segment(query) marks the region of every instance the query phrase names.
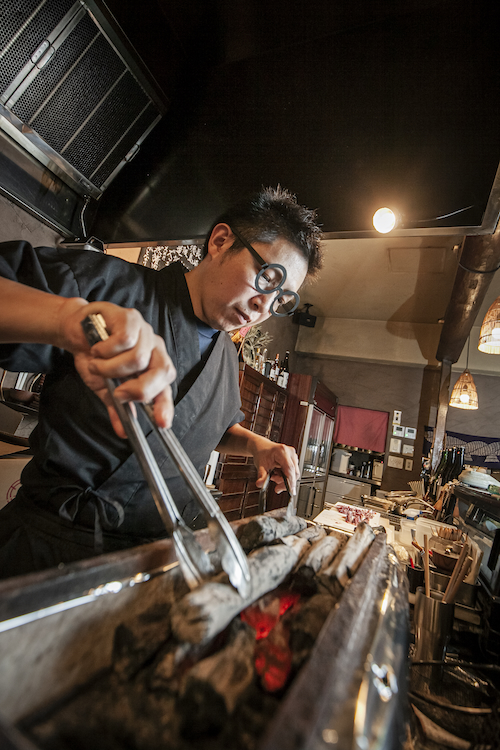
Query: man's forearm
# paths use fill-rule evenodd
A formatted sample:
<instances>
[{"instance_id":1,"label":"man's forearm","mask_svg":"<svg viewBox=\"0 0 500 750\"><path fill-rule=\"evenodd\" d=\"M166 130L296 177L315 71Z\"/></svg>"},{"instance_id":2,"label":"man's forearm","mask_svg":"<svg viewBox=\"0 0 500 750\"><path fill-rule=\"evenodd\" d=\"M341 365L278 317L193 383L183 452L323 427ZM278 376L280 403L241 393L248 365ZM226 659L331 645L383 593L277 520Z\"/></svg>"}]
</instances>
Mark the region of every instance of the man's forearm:
<instances>
[{"instance_id":1,"label":"man's forearm","mask_svg":"<svg viewBox=\"0 0 500 750\"><path fill-rule=\"evenodd\" d=\"M60 315L61 309L67 299L38 290L8 279L0 278L0 343L42 343L60 346Z\"/></svg>"},{"instance_id":2,"label":"man's forearm","mask_svg":"<svg viewBox=\"0 0 500 750\"><path fill-rule=\"evenodd\" d=\"M255 452L258 443L270 442L264 437L256 434L238 424L236 424L228 429L218 444L217 449L219 452L226 453L233 455L248 456L253 456Z\"/></svg>"},{"instance_id":3,"label":"man's forearm","mask_svg":"<svg viewBox=\"0 0 500 750\"><path fill-rule=\"evenodd\" d=\"M249 456L253 457L258 473L258 477L256 483L258 487L262 486L268 474L272 474L273 479L276 483L276 489L279 493L285 489L283 473L288 479L293 494L299 477L298 459L294 448L280 443L276 443L237 424L228 429L217 447L218 451L232 455Z\"/></svg>"}]
</instances>

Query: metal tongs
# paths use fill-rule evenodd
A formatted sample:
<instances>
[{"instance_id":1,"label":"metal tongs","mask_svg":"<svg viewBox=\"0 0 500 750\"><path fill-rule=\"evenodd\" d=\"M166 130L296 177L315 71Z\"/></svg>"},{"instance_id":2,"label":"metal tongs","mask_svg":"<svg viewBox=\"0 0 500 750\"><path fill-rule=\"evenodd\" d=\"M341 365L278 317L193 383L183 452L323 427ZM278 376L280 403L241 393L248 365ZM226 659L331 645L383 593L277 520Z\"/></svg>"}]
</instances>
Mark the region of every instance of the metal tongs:
<instances>
[{"instance_id":1,"label":"metal tongs","mask_svg":"<svg viewBox=\"0 0 500 750\"><path fill-rule=\"evenodd\" d=\"M288 480L284 472L280 469L277 469L282 476L284 481L286 491L289 496L289 501L287 505L285 516L288 519L297 514L297 495L292 493ZM259 497L258 510L259 514L265 513L267 509L267 493L272 471L269 472L260 490Z\"/></svg>"},{"instance_id":2,"label":"metal tongs","mask_svg":"<svg viewBox=\"0 0 500 750\"><path fill-rule=\"evenodd\" d=\"M193 589L214 572L209 556L202 548L192 531L183 520L167 486L138 420L129 404L120 403L114 396L114 389L121 382L107 377L106 384L113 402L149 487L159 513L173 541L180 567L188 586ZM152 406L137 403L152 425L164 448L181 474L204 513L210 535L215 541L223 570L227 573L231 583L244 599L251 596L251 579L246 556L230 525L171 429L159 428L154 420ZM90 346L109 337L103 316L99 313L89 315L81 324Z\"/></svg>"}]
</instances>

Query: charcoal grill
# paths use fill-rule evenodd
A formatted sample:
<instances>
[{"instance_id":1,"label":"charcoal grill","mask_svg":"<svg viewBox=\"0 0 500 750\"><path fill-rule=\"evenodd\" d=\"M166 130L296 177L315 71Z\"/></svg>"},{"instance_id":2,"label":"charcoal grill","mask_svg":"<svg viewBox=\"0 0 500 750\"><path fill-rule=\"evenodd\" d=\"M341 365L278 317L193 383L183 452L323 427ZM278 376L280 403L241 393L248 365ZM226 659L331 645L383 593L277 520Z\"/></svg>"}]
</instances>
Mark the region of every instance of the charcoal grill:
<instances>
[{"instance_id":1,"label":"charcoal grill","mask_svg":"<svg viewBox=\"0 0 500 750\"><path fill-rule=\"evenodd\" d=\"M0 684L0 711L5 745L20 750L27 750L26 725L109 667L115 627L159 601L175 601L186 591L169 539L130 550L83 561L61 571L55 570L16 578L0 583L0 657L3 669ZM330 612L309 658L283 697L276 712L259 741L258 750L312 750L318 748L381 748L401 748L406 730L408 643L408 582L384 534L378 535L336 608ZM208 534L197 532L201 544L209 546Z\"/></svg>"}]
</instances>

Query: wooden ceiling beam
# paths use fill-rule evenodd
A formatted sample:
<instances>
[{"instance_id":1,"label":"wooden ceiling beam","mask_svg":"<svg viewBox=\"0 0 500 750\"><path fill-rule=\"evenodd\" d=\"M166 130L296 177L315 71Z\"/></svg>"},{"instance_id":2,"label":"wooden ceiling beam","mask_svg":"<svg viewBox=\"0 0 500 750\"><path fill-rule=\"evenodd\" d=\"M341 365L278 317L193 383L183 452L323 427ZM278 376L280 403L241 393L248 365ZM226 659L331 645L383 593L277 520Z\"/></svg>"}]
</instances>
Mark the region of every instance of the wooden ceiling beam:
<instances>
[{"instance_id":1,"label":"wooden ceiling beam","mask_svg":"<svg viewBox=\"0 0 500 750\"><path fill-rule=\"evenodd\" d=\"M436 355L438 361L454 364L459 358L484 299L494 274L500 266L500 232L498 227L493 235L478 235L466 237L463 246L449 304L445 314L445 318Z\"/></svg>"}]
</instances>

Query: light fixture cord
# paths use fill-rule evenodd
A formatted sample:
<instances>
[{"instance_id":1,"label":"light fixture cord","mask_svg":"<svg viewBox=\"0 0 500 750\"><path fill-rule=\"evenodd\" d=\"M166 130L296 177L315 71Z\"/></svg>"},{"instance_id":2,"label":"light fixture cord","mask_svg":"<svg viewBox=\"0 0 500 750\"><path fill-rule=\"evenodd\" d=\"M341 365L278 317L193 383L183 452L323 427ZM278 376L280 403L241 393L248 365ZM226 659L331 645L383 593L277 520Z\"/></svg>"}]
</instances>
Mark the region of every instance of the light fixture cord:
<instances>
[{"instance_id":1,"label":"light fixture cord","mask_svg":"<svg viewBox=\"0 0 500 750\"><path fill-rule=\"evenodd\" d=\"M466 364L466 368L468 371L469 353L470 337L470 333L467 340L467 353Z\"/></svg>"}]
</instances>

